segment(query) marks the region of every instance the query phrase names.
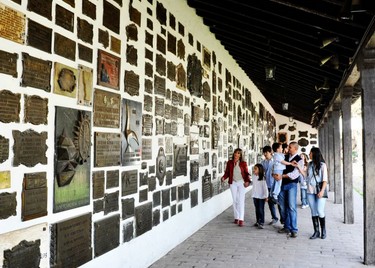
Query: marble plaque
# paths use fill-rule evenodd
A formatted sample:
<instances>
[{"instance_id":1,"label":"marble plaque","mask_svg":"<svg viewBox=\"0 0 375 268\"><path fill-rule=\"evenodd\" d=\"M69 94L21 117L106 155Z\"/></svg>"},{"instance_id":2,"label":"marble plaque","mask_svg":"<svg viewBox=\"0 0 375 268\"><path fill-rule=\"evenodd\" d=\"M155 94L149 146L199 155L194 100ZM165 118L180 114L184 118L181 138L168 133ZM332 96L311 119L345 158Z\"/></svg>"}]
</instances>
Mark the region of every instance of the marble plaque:
<instances>
[{"instance_id":1,"label":"marble plaque","mask_svg":"<svg viewBox=\"0 0 375 268\"><path fill-rule=\"evenodd\" d=\"M131 24L127 26L126 27L126 31L127 41L131 40L136 41L138 41L138 29L136 25L135 24ZM147 56L146 57L147 59Z\"/></svg>"},{"instance_id":2,"label":"marble plaque","mask_svg":"<svg viewBox=\"0 0 375 268\"><path fill-rule=\"evenodd\" d=\"M82 3L82 13L87 16L94 20L96 19L96 5L88 0L83 0Z\"/></svg>"},{"instance_id":3,"label":"marble plaque","mask_svg":"<svg viewBox=\"0 0 375 268\"><path fill-rule=\"evenodd\" d=\"M56 25L60 26L65 29L71 32L73 32L74 28L74 13L64 8L59 5L56 5L56 14L55 21Z\"/></svg>"},{"instance_id":4,"label":"marble plaque","mask_svg":"<svg viewBox=\"0 0 375 268\"><path fill-rule=\"evenodd\" d=\"M120 88L119 84L121 59L118 57L99 49L98 54L98 63L97 82L99 85L107 87L114 89L119 90Z\"/></svg>"},{"instance_id":5,"label":"marble plaque","mask_svg":"<svg viewBox=\"0 0 375 268\"><path fill-rule=\"evenodd\" d=\"M1 90L0 93L0 122L6 123L15 122L19 123L20 121L20 116L19 118L20 110L20 102L21 94L15 94L10 91L6 90Z\"/></svg>"},{"instance_id":6,"label":"marble plaque","mask_svg":"<svg viewBox=\"0 0 375 268\"><path fill-rule=\"evenodd\" d=\"M23 185L22 200L22 220L24 221L47 215L47 183L46 172L35 173L25 174Z\"/></svg>"},{"instance_id":7,"label":"marble plaque","mask_svg":"<svg viewBox=\"0 0 375 268\"><path fill-rule=\"evenodd\" d=\"M77 20L77 37L81 40L90 44L94 43L93 42L93 25L91 24L87 21L78 17Z\"/></svg>"},{"instance_id":8,"label":"marble plaque","mask_svg":"<svg viewBox=\"0 0 375 268\"><path fill-rule=\"evenodd\" d=\"M120 33L120 10L110 3L106 1L104 1L103 6L103 25L109 29L110 30L118 34Z\"/></svg>"},{"instance_id":9,"label":"marble plaque","mask_svg":"<svg viewBox=\"0 0 375 268\"><path fill-rule=\"evenodd\" d=\"M124 196L132 194L137 193L138 187L138 171L136 170L129 170L131 171L126 171L122 172L121 176L122 182L122 196Z\"/></svg>"},{"instance_id":10,"label":"marble plaque","mask_svg":"<svg viewBox=\"0 0 375 268\"><path fill-rule=\"evenodd\" d=\"M54 93L65 96L73 98L76 98L77 92L77 86L78 70L74 68L65 65L57 62L55 62L54 84Z\"/></svg>"},{"instance_id":11,"label":"marble plaque","mask_svg":"<svg viewBox=\"0 0 375 268\"><path fill-rule=\"evenodd\" d=\"M59 55L66 58L71 60L74 61L76 60L76 43L75 41L68 38L55 32L54 47L54 52Z\"/></svg>"},{"instance_id":12,"label":"marble plaque","mask_svg":"<svg viewBox=\"0 0 375 268\"><path fill-rule=\"evenodd\" d=\"M93 171L92 185L93 189L92 191L93 199L96 199L104 197L104 186L105 180L104 175L104 171L95 171L94 173Z\"/></svg>"},{"instance_id":13,"label":"marble plaque","mask_svg":"<svg viewBox=\"0 0 375 268\"><path fill-rule=\"evenodd\" d=\"M11 175L10 171L0 171L0 190L2 189L6 189L11 187ZM1 148L1 144L0 146Z\"/></svg>"},{"instance_id":14,"label":"marble plaque","mask_svg":"<svg viewBox=\"0 0 375 268\"><path fill-rule=\"evenodd\" d=\"M138 56L137 52L138 52L136 48L132 45L127 45L126 55L126 59L129 64L136 66L138 65Z\"/></svg>"},{"instance_id":15,"label":"marble plaque","mask_svg":"<svg viewBox=\"0 0 375 268\"><path fill-rule=\"evenodd\" d=\"M119 94L97 89L95 89L94 96L94 126L100 127L119 128L120 124L120 112L121 98Z\"/></svg>"},{"instance_id":16,"label":"marble plaque","mask_svg":"<svg viewBox=\"0 0 375 268\"><path fill-rule=\"evenodd\" d=\"M10 193L6 192L4 193L0 193L0 219L6 219L10 217L10 216L14 216L17 215L16 208L17 207L16 192Z\"/></svg>"},{"instance_id":17,"label":"marble plaque","mask_svg":"<svg viewBox=\"0 0 375 268\"><path fill-rule=\"evenodd\" d=\"M38 125L42 124L47 125L48 107L48 100L49 99L45 98L44 99L40 97L35 95L31 96L29 96L25 94L25 117L24 119L25 123L31 123L35 125Z\"/></svg>"},{"instance_id":18,"label":"marble plaque","mask_svg":"<svg viewBox=\"0 0 375 268\"><path fill-rule=\"evenodd\" d=\"M174 145L174 154L173 173L173 177L176 177L182 175L186 176L187 174L187 154L188 146L186 145Z\"/></svg>"},{"instance_id":19,"label":"marble plaque","mask_svg":"<svg viewBox=\"0 0 375 268\"><path fill-rule=\"evenodd\" d=\"M17 130L13 130L12 132L14 140L14 144L13 148L14 154L13 166L18 166L22 164L28 167L32 167L39 163L42 164L47 164L47 159L46 155L47 147L46 143L47 137L47 132L41 132L40 134L32 130L28 130L21 132Z\"/></svg>"},{"instance_id":20,"label":"marble plaque","mask_svg":"<svg viewBox=\"0 0 375 268\"><path fill-rule=\"evenodd\" d=\"M114 215L112 216L94 223L94 256L97 257L104 254L109 251L119 246L120 224L120 215Z\"/></svg>"},{"instance_id":21,"label":"marble plaque","mask_svg":"<svg viewBox=\"0 0 375 268\"><path fill-rule=\"evenodd\" d=\"M125 92L126 92L131 96L138 96L139 94L140 83L139 80L139 75L132 71L125 71Z\"/></svg>"},{"instance_id":22,"label":"marble plaque","mask_svg":"<svg viewBox=\"0 0 375 268\"><path fill-rule=\"evenodd\" d=\"M142 139L142 160L151 160L152 158L152 139Z\"/></svg>"},{"instance_id":23,"label":"marble plaque","mask_svg":"<svg viewBox=\"0 0 375 268\"><path fill-rule=\"evenodd\" d=\"M119 210L119 191L115 191L117 192L109 193L105 194L104 199L104 215L106 215L110 213L110 212L114 212Z\"/></svg>"},{"instance_id":24,"label":"marble plaque","mask_svg":"<svg viewBox=\"0 0 375 268\"><path fill-rule=\"evenodd\" d=\"M120 160L121 154L121 138L120 134L114 133L110 133L96 132L94 141L95 147L95 156L94 165L95 167L114 166L119 166L121 162Z\"/></svg>"},{"instance_id":25,"label":"marble plaque","mask_svg":"<svg viewBox=\"0 0 375 268\"><path fill-rule=\"evenodd\" d=\"M139 206L135 208L135 215L136 231L136 235L137 237L143 234L152 229L152 202L150 202L143 205Z\"/></svg>"},{"instance_id":26,"label":"marble plaque","mask_svg":"<svg viewBox=\"0 0 375 268\"><path fill-rule=\"evenodd\" d=\"M122 204L122 218L123 220L134 216L135 208L134 203L135 205L135 199L133 198L126 198L128 199L123 199L121 200Z\"/></svg>"},{"instance_id":27,"label":"marble plaque","mask_svg":"<svg viewBox=\"0 0 375 268\"><path fill-rule=\"evenodd\" d=\"M114 188L119 186L119 170L110 170L106 172L106 189Z\"/></svg>"},{"instance_id":28,"label":"marble plaque","mask_svg":"<svg viewBox=\"0 0 375 268\"><path fill-rule=\"evenodd\" d=\"M78 93L77 91L78 104L91 107L92 106L93 98L93 69L80 65L78 67Z\"/></svg>"},{"instance_id":29,"label":"marble plaque","mask_svg":"<svg viewBox=\"0 0 375 268\"><path fill-rule=\"evenodd\" d=\"M22 57L23 71L21 81L21 86L28 86L37 88L42 89L48 92L52 91L51 90L51 85L50 81L52 65L52 61L45 61L39 58L33 57L26 53L22 53Z\"/></svg>"},{"instance_id":30,"label":"marble plaque","mask_svg":"<svg viewBox=\"0 0 375 268\"><path fill-rule=\"evenodd\" d=\"M18 54L16 53L9 53L5 51L0 50L0 73L2 73L10 75L16 78L18 74L17 71L17 66ZM0 7L1 9L1 4Z\"/></svg>"},{"instance_id":31,"label":"marble plaque","mask_svg":"<svg viewBox=\"0 0 375 268\"><path fill-rule=\"evenodd\" d=\"M0 29L0 37L20 44L24 44L25 40L25 36L26 18L25 14L17 11L1 3L0 4L0 25L3 25Z\"/></svg>"}]
</instances>

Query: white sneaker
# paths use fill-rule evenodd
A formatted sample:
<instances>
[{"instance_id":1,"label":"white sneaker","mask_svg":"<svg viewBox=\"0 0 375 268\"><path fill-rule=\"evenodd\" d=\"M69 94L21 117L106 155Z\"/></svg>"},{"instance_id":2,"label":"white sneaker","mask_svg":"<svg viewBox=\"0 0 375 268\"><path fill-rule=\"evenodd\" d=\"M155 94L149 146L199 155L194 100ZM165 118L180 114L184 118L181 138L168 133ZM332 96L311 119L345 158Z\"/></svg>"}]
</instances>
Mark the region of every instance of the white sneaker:
<instances>
[{"instance_id":1,"label":"white sneaker","mask_svg":"<svg viewBox=\"0 0 375 268\"><path fill-rule=\"evenodd\" d=\"M304 209L309 207L309 205L302 205L302 207L300 208Z\"/></svg>"}]
</instances>

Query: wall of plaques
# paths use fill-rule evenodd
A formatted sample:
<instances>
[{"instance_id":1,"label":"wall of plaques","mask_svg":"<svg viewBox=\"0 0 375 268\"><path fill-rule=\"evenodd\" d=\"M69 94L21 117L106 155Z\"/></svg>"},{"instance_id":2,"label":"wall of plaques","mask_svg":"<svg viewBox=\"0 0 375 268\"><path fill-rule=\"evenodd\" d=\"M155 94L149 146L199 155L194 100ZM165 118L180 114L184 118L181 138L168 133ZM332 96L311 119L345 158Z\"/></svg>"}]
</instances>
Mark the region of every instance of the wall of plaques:
<instances>
[{"instance_id":1,"label":"wall of plaques","mask_svg":"<svg viewBox=\"0 0 375 268\"><path fill-rule=\"evenodd\" d=\"M273 142L283 129L276 128L275 113L258 90L184 1L160 0L2 0L0 6L0 152L0 265L7 267L74 267L87 265L93 267L146 267L156 260L229 206L232 200L227 185L220 182L227 162L236 147L243 148L245 158L251 166L261 159L261 147ZM296 134L295 139L305 147L316 142L316 133L309 131Z\"/></svg>"}]
</instances>

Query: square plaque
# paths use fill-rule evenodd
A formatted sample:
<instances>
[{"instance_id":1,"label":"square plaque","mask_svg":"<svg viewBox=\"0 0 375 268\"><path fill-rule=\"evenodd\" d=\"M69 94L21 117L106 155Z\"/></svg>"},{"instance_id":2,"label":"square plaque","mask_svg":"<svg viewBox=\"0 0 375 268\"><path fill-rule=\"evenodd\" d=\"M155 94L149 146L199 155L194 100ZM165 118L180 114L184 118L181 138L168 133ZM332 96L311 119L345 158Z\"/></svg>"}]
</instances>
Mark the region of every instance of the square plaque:
<instances>
[{"instance_id":1,"label":"square plaque","mask_svg":"<svg viewBox=\"0 0 375 268\"><path fill-rule=\"evenodd\" d=\"M98 68L97 83L100 85L119 90L119 86L120 66L120 62L121 62L120 58L102 50L98 50Z\"/></svg>"},{"instance_id":2,"label":"square plaque","mask_svg":"<svg viewBox=\"0 0 375 268\"><path fill-rule=\"evenodd\" d=\"M16 78L18 73L17 72L17 66L18 54L16 53L9 53L5 51L0 50L0 73L2 73L10 75ZM0 7L1 9L1 4Z\"/></svg>"},{"instance_id":3,"label":"square plaque","mask_svg":"<svg viewBox=\"0 0 375 268\"><path fill-rule=\"evenodd\" d=\"M6 219L10 217L11 216L13 216L17 215L16 209L17 203L16 196L16 192L10 193L6 192L4 193L0 193L0 219Z\"/></svg>"},{"instance_id":4,"label":"square plaque","mask_svg":"<svg viewBox=\"0 0 375 268\"><path fill-rule=\"evenodd\" d=\"M54 52L59 55L66 58L71 60L74 61L76 60L76 42L66 37L55 32L54 47Z\"/></svg>"},{"instance_id":5,"label":"square plaque","mask_svg":"<svg viewBox=\"0 0 375 268\"><path fill-rule=\"evenodd\" d=\"M25 117L24 119L25 123L31 123L35 125L37 125L42 124L47 125L48 108L48 100L49 99L45 98L44 99L40 97L35 95L31 96L29 96L25 94Z\"/></svg>"},{"instance_id":6,"label":"square plaque","mask_svg":"<svg viewBox=\"0 0 375 268\"><path fill-rule=\"evenodd\" d=\"M55 62L54 84L54 93L57 94L73 98L76 98L77 92L77 84L78 70L74 68L65 65L57 62Z\"/></svg>"},{"instance_id":7,"label":"square plaque","mask_svg":"<svg viewBox=\"0 0 375 268\"><path fill-rule=\"evenodd\" d=\"M95 154L94 165L95 167L114 166L120 166L121 146L121 138L120 134L114 133L110 133L96 132L94 137L95 147L95 151L94 149Z\"/></svg>"},{"instance_id":8,"label":"square plaque","mask_svg":"<svg viewBox=\"0 0 375 268\"><path fill-rule=\"evenodd\" d=\"M0 4L0 25L3 27L0 27L0 37L21 44L25 44L25 29L26 23L25 14L17 11L1 3Z\"/></svg>"},{"instance_id":9,"label":"square plaque","mask_svg":"<svg viewBox=\"0 0 375 268\"><path fill-rule=\"evenodd\" d=\"M50 81L52 65L52 61L45 61L39 58L33 57L26 53L22 53L22 57L23 71L21 81L21 86L28 86L37 88L42 89L48 92L52 91L51 90L51 85Z\"/></svg>"},{"instance_id":10,"label":"square plaque","mask_svg":"<svg viewBox=\"0 0 375 268\"><path fill-rule=\"evenodd\" d=\"M0 189L6 189L11 187L11 175L10 171L0 171ZM1 148L1 144L0 146Z\"/></svg>"},{"instance_id":11,"label":"square plaque","mask_svg":"<svg viewBox=\"0 0 375 268\"><path fill-rule=\"evenodd\" d=\"M120 124L120 112L121 98L119 94L97 89L95 89L94 96L94 126L114 128L118 128Z\"/></svg>"},{"instance_id":12,"label":"square plaque","mask_svg":"<svg viewBox=\"0 0 375 268\"><path fill-rule=\"evenodd\" d=\"M136 235L137 237L152 229L152 202L150 202L143 205L139 206L135 208L136 230Z\"/></svg>"},{"instance_id":13,"label":"square plaque","mask_svg":"<svg viewBox=\"0 0 375 268\"><path fill-rule=\"evenodd\" d=\"M138 171L136 170L129 170L131 171L126 171L122 172L121 176L122 178L122 196L124 196L132 194L137 193L138 187Z\"/></svg>"},{"instance_id":14,"label":"square plaque","mask_svg":"<svg viewBox=\"0 0 375 268\"><path fill-rule=\"evenodd\" d=\"M114 215L110 217L99 221L94 223L94 253L95 257L102 255L111 250L119 246L120 224L120 215Z\"/></svg>"},{"instance_id":15,"label":"square plaque","mask_svg":"<svg viewBox=\"0 0 375 268\"><path fill-rule=\"evenodd\" d=\"M38 133L30 129L23 132L17 130L13 130L14 146L13 145L14 155L13 166L18 166L22 164L28 167L32 167L38 164L38 163L43 164L47 164L47 159L46 155L47 147L46 143L47 137L47 132Z\"/></svg>"}]
</instances>

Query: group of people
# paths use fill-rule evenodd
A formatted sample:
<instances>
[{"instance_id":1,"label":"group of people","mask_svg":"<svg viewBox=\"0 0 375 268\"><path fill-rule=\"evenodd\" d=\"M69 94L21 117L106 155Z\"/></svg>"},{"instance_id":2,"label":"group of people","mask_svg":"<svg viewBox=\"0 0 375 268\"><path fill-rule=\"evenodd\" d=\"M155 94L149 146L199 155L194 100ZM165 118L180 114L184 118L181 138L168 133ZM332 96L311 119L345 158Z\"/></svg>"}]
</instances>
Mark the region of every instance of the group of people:
<instances>
[{"instance_id":1,"label":"group of people","mask_svg":"<svg viewBox=\"0 0 375 268\"><path fill-rule=\"evenodd\" d=\"M319 148L313 146L308 157L306 153L298 154L299 146L295 141L288 144L275 143L271 146L265 146L263 149L264 160L260 163L255 164L251 175L249 172L247 163L243 159L242 150L239 148L235 149L231 160L228 161L224 174L221 179L223 181L228 180L233 199L234 223L239 225L240 227L244 226L245 198L246 189L252 181L252 195L255 209L256 221L254 225L263 230L265 222L265 204L267 201L272 219L269 225L275 225L279 220L283 227L277 232L284 233L293 238L298 237L297 216L297 199L298 183L300 183L301 199L302 208L310 207L314 232L309 239L326 238L325 206L327 195L328 180L327 167ZM278 208L279 218L277 215L276 206Z\"/></svg>"}]
</instances>

